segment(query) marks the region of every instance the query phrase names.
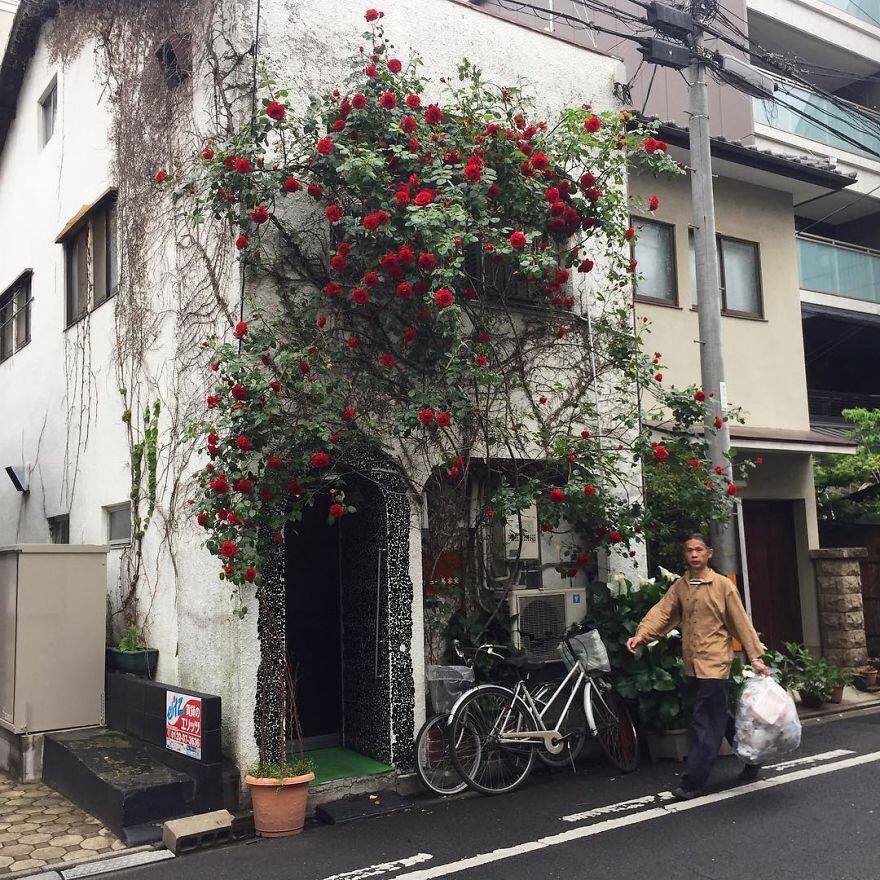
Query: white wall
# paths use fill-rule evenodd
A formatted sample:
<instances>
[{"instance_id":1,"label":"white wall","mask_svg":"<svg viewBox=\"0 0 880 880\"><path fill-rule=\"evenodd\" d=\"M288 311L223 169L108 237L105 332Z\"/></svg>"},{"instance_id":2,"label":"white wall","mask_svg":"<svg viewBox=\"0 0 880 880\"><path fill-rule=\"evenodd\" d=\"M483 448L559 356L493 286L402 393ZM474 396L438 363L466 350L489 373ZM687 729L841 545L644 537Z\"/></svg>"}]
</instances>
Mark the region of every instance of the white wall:
<instances>
[{"instance_id":1,"label":"white wall","mask_svg":"<svg viewBox=\"0 0 880 880\"><path fill-rule=\"evenodd\" d=\"M65 330L64 250L53 241L73 215L112 186L108 109L96 78L92 47L88 46L63 70L51 64L42 37L25 79L15 119L0 161L0 291L27 268L33 269L32 343L0 366L0 411L7 415L0 431L0 465L36 461L30 496L19 496L5 477L0 482L0 544L48 541L46 517L70 512L71 542L103 543L107 538L103 506L125 501L130 491L129 457L114 359L116 301L111 299L74 327ZM174 555L160 539L160 525L171 499L162 493L156 520L146 543L145 604L150 608L147 630L150 642L160 649L159 678L218 694L223 698L225 747L243 767L255 759L252 725L258 655L255 612L240 624L231 618L227 587L216 579L217 563L200 546L201 535L186 524L174 530ZM442 0L388 0L384 23L403 57L411 45L422 48L430 77L453 73L464 55L483 66L491 80L513 83L521 75L533 81L543 115L588 100L600 109L614 106L612 91L617 62ZM365 4L339 0L276 0L262 3L263 56L270 71L291 88L293 101L343 78L344 59L360 45ZM163 396L175 361L174 309L170 313L145 367L144 386L147 397ZM415 588L412 649L417 691L423 686L420 538L418 516L413 516L411 572ZM55 136L43 150L38 148L38 99L54 74L59 78L59 108ZM158 276L174 275L174 253L159 247L156 254ZM165 281L156 288L156 308L168 308L177 291ZM207 94L196 95L196 114L203 123ZM240 18L244 40L254 18Z\"/></svg>"}]
</instances>

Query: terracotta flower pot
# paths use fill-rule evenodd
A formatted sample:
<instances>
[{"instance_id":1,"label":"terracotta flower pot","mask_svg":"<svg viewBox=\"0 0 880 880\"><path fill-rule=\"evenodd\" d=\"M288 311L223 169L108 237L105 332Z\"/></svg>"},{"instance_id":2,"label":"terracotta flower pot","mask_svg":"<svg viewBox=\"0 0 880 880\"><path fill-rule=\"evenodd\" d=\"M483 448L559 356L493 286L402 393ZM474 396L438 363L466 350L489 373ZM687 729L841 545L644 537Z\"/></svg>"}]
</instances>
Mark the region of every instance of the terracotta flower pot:
<instances>
[{"instance_id":1,"label":"terracotta flower pot","mask_svg":"<svg viewBox=\"0 0 880 880\"><path fill-rule=\"evenodd\" d=\"M280 778L263 778L246 775L245 780L250 788L253 805L255 830L258 835L264 837L275 837L292 836L301 832L304 825L308 791L308 785L315 777L313 771L300 776Z\"/></svg>"},{"instance_id":2,"label":"terracotta flower pot","mask_svg":"<svg viewBox=\"0 0 880 880\"><path fill-rule=\"evenodd\" d=\"M836 686L832 689L832 693L830 701L832 703L841 703L843 698L844 686L845 685L841 684Z\"/></svg>"}]
</instances>

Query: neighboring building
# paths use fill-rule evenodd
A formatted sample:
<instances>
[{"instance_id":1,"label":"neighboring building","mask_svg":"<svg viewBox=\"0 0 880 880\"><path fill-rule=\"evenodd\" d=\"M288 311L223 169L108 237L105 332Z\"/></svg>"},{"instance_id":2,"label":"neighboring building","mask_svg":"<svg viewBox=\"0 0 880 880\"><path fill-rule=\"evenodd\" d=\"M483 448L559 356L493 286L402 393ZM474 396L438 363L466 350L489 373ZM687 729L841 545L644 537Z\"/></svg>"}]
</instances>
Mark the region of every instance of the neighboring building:
<instances>
[{"instance_id":1,"label":"neighboring building","mask_svg":"<svg viewBox=\"0 0 880 880\"><path fill-rule=\"evenodd\" d=\"M216 84L194 58L190 70L168 67L169 47L184 61L187 37L163 22L152 22L153 31L136 35L150 89L131 94L124 113L115 110L94 45L78 28L90 5L24 0L0 72L0 328L0 407L7 417L0 435L1 465L32 463L29 495L18 494L4 475L0 488L0 545L51 542L109 544L108 592L112 629L118 629L132 565L131 453L144 407L161 398L159 492L153 522L146 534L136 605L150 642L160 650L158 679L222 696L224 751L242 768L254 762L253 719L258 658L257 613L238 621L186 503L188 478L197 464L197 442L186 440L184 425L203 408L206 377L200 342L213 332L226 332L239 304L239 277L228 240L193 242L179 231L167 198L150 179L175 148L181 165L200 147ZM312 663L324 676L324 687L300 698L300 709L314 733L347 743L388 764L407 759L413 734L424 717L424 640L421 553L421 510L409 504L404 490L391 499L369 485L362 488L376 514L342 526L345 572L326 567L340 549L324 522L320 541L334 540L335 553L323 553L319 541L295 543L299 579L341 584L318 597L290 589L289 637L314 648ZM616 58L562 43L538 66L530 61L546 53L545 37L444 1L396 0L392 24L402 51L421 46L429 76L452 72L462 56L480 64L493 82L513 82L525 69L546 113L590 99L598 109L618 107L612 88L620 67ZM262 1L261 61L291 88L292 103L345 73L345 59L357 51L366 3L320 0L292 4ZM254 7L191 2L196 27L217 28L245 57L253 38ZM553 563L560 550L546 541L544 584L562 585ZM332 634L346 621L345 654L312 623L322 618ZM380 537L399 554L376 574ZM64 15L64 64L50 51ZM204 281L204 260L212 265L210 284ZM152 119L138 119L146 100Z\"/></svg>"},{"instance_id":2,"label":"neighboring building","mask_svg":"<svg viewBox=\"0 0 880 880\"><path fill-rule=\"evenodd\" d=\"M809 551L819 546L812 468L813 453L847 451L846 442L810 430L801 328L793 203L835 193L852 184L852 178L833 170L827 162L783 157L717 139L712 144L717 227L722 285L722 339L728 399L732 406L742 407L745 424L731 424L731 438L739 460L763 460L739 486L746 565L741 565L746 595L755 623L766 643L776 649L785 641L798 641L818 649L820 640L815 583ZM660 207L655 213L633 218L639 234L635 250L644 279L636 286L636 313L651 320L650 347L663 352L664 381L677 385L700 384L700 360L695 295L691 192L686 177L670 182L636 176L630 179L634 195L659 195ZM687 131L668 125L660 129L674 155L687 162Z\"/></svg>"}]
</instances>

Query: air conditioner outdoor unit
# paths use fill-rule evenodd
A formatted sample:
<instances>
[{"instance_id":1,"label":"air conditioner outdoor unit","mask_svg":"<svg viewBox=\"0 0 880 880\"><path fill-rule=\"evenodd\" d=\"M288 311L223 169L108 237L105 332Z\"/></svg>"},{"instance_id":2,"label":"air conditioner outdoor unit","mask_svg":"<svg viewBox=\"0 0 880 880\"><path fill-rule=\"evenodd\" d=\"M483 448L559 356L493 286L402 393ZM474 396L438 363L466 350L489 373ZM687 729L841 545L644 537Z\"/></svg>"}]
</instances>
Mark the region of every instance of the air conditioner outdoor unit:
<instances>
[{"instance_id":1,"label":"air conditioner outdoor unit","mask_svg":"<svg viewBox=\"0 0 880 880\"><path fill-rule=\"evenodd\" d=\"M587 606L586 591L582 588L568 588L566 589L542 590L531 589L511 591L509 599L513 645L530 656L549 662L561 659L558 648L563 635L572 625L581 621L586 614Z\"/></svg>"}]
</instances>

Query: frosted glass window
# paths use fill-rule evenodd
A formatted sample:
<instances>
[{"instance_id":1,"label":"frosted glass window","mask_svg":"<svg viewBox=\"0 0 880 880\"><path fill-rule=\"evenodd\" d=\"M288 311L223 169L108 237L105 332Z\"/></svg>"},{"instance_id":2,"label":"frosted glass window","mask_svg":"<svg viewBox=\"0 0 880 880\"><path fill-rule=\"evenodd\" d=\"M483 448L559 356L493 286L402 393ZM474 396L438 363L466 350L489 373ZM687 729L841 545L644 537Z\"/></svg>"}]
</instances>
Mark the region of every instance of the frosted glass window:
<instances>
[{"instance_id":1,"label":"frosted glass window","mask_svg":"<svg viewBox=\"0 0 880 880\"><path fill-rule=\"evenodd\" d=\"M724 310L754 315L760 315L762 311L761 302L757 244L750 242L745 242L721 237L720 242Z\"/></svg>"},{"instance_id":2,"label":"frosted glass window","mask_svg":"<svg viewBox=\"0 0 880 880\"><path fill-rule=\"evenodd\" d=\"M674 243L674 226L666 224L634 218L633 223L637 230L637 236L633 251L640 277L637 282L636 293L638 297L664 301L674 305L677 301L675 256Z\"/></svg>"}]
</instances>

